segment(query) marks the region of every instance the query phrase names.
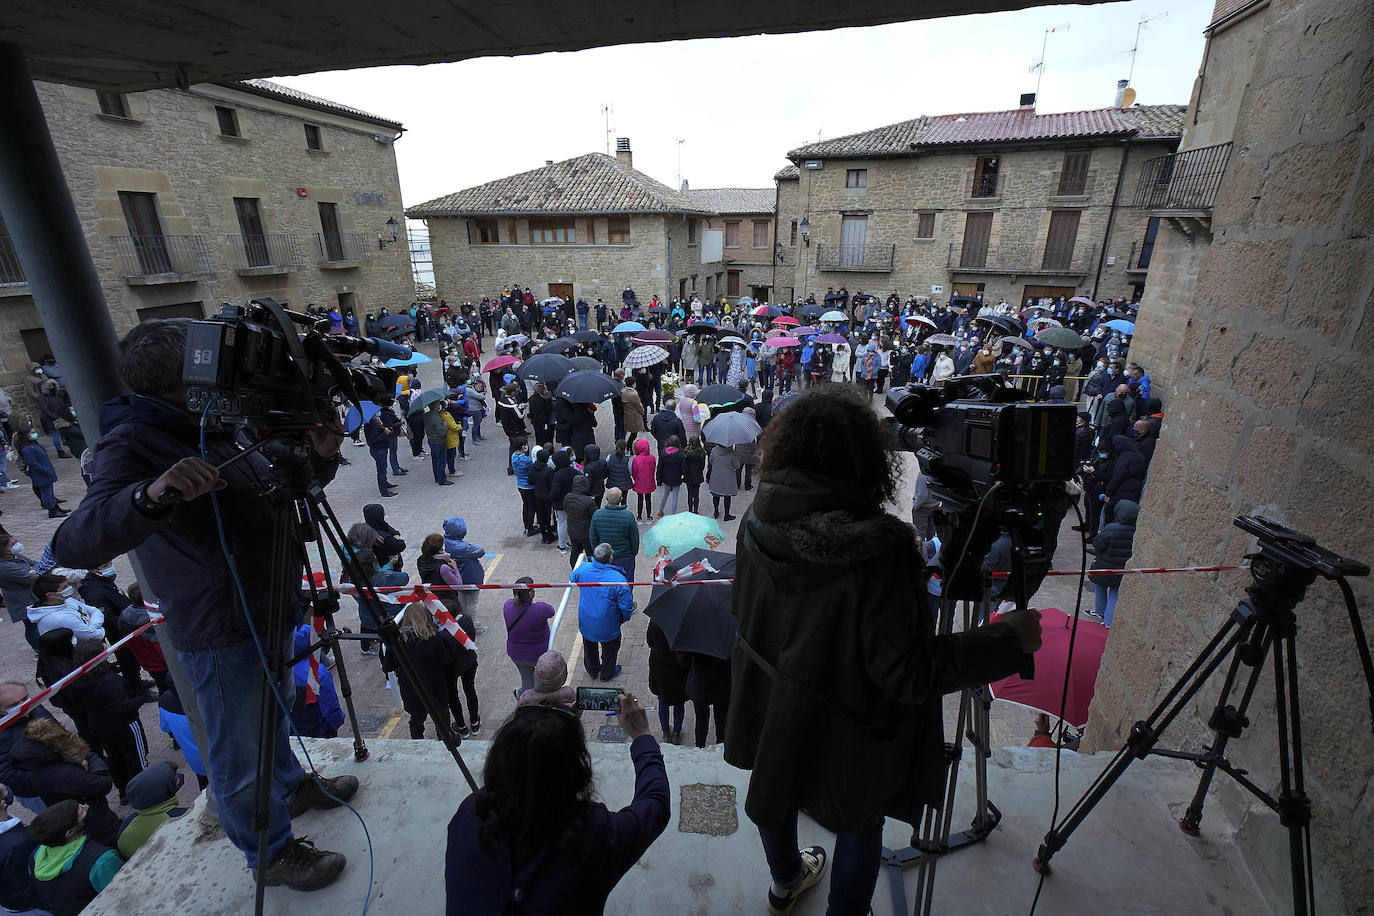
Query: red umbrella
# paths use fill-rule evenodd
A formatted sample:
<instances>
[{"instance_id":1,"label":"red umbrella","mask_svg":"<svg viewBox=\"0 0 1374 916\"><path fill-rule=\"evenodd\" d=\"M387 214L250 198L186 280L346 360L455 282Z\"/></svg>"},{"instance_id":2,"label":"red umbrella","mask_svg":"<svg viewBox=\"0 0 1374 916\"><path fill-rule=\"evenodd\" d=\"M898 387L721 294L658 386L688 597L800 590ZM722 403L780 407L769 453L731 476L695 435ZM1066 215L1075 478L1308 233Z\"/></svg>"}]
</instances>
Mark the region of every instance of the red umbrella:
<instances>
[{"instance_id":1,"label":"red umbrella","mask_svg":"<svg viewBox=\"0 0 1374 916\"><path fill-rule=\"evenodd\" d=\"M773 324L777 325L792 326L797 326L801 323L799 320L793 317L784 315L774 319Z\"/></svg>"},{"instance_id":2,"label":"red umbrella","mask_svg":"<svg viewBox=\"0 0 1374 916\"><path fill-rule=\"evenodd\" d=\"M1042 609L1041 613L1042 647L1034 655L1035 676L1027 680L1016 674L994 682L989 686L995 699L1009 701L1058 717L1063 694L1072 624L1067 615L1056 609ZM1096 679L1109 632L1107 626L1081 617L1078 622L1067 698L1063 719L1075 728L1083 729L1088 719L1088 709L1094 693Z\"/></svg>"},{"instance_id":3,"label":"red umbrella","mask_svg":"<svg viewBox=\"0 0 1374 916\"><path fill-rule=\"evenodd\" d=\"M489 372L520 364L521 360L515 356L509 355L502 355L495 358L486 363L483 367L483 372Z\"/></svg>"}]
</instances>

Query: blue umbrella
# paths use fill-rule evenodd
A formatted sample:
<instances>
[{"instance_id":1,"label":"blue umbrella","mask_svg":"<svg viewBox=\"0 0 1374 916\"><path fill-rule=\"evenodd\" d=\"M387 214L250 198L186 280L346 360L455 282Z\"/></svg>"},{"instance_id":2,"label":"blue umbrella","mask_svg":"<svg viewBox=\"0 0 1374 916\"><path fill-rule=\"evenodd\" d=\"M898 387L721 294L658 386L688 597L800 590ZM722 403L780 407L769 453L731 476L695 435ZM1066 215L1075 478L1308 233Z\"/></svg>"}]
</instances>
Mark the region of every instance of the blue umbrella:
<instances>
[{"instance_id":1,"label":"blue umbrella","mask_svg":"<svg viewBox=\"0 0 1374 916\"><path fill-rule=\"evenodd\" d=\"M1134 323L1121 319L1105 322L1105 326L1114 330L1127 334L1133 334L1134 330Z\"/></svg>"},{"instance_id":2,"label":"blue umbrella","mask_svg":"<svg viewBox=\"0 0 1374 916\"><path fill-rule=\"evenodd\" d=\"M417 365L432 361L431 358L419 352L413 352L409 358L405 359L394 359L386 361L385 366L394 368L404 366Z\"/></svg>"},{"instance_id":3,"label":"blue umbrella","mask_svg":"<svg viewBox=\"0 0 1374 916\"><path fill-rule=\"evenodd\" d=\"M645 326L638 322L632 321L624 321L617 325L611 332L617 334L635 332L642 332L648 330Z\"/></svg>"},{"instance_id":4,"label":"blue umbrella","mask_svg":"<svg viewBox=\"0 0 1374 916\"><path fill-rule=\"evenodd\" d=\"M347 432L351 433L365 424L381 410L380 406L370 401L362 401L360 411L358 406L350 406L345 419L345 428Z\"/></svg>"}]
</instances>

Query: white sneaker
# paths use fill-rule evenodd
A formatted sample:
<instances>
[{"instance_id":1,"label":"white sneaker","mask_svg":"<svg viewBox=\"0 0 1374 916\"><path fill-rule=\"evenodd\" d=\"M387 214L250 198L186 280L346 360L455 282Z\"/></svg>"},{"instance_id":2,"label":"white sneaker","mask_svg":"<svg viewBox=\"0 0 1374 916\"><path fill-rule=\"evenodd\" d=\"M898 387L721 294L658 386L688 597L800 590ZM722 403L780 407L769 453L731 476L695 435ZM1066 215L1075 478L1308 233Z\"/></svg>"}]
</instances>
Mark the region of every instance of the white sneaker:
<instances>
[{"instance_id":1,"label":"white sneaker","mask_svg":"<svg viewBox=\"0 0 1374 916\"><path fill-rule=\"evenodd\" d=\"M353 441L353 445L358 447L362 447L366 446L366 443L360 439L359 440Z\"/></svg>"},{"instance_id":2,"label":"white sneaker","mask_svg":"<svg viewBox=\"0 0 1374 916\"><path fill-rule=\"evenodd\" d=\"M3 484L3 489L7 490L11 490L20 488L20 484L14 481L6 481L4 485Z\"/></svg>"}]
</instances>

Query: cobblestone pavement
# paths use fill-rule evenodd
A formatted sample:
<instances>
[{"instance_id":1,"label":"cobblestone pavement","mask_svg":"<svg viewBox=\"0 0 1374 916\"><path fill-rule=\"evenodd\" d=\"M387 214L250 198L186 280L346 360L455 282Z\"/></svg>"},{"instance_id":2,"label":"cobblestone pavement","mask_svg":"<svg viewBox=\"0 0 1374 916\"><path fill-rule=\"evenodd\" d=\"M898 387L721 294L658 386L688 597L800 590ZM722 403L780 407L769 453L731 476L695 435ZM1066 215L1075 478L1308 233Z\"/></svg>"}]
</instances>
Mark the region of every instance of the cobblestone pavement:
<instances>
[{"instance_id":1,"label":"cobblestone pavement","mask_svg":"<svg viewBox=\"0 0 1374 916\"><path fill-rule=\"evenodd\" d=\"M489 439L467 449L471 460L458 463L463 476L450 488L434 484L428 457L413 461L402 445L402 466L410 473L392 479L399 491L393 499L379 500L370 452L345 442L342 455L349 461L328 489L328 497L345 527L361 519L364 504L384 501L389 522L407 539L406 570L415 579L414 563L422 537L440 529L443 518L459 514L468 522L469 540L484 547L487 581L508 583L525 574L550 583L565 579L570 565L554 546L523 537L514 479L505 473L506 440L490 416L483 424ZM478 641L480 664L476 679L484 738L489 738L514 707L513 689L519 685L519 674L505 654L501 607L510 592L482 591L475 617L490 628ZM347 643L342 651L364 739L408 736L407 721L375 658L362 658L356 643ZM0 492L1 523L22 540L29 555L37 558L57 526L38 505L29 487ZM648 588L634 589L638 610L624 628L619 661L624 671L614 683L634 691L648 707L655 702L648 690L648 649L644 642ZM553 645L568 658L572 685L590 683L580 663L580 640L577 634L577 595L554 588L538 596L561 610ZM33 686L33 657L17 624L0 629L0 680L17 680ZM1032 733L1033 712L1007 703L995 702L991 714L992 746L1025 744ZM181 760L168 737L157 730L157 706L148 704L142 714L152 759ZM1076 578L1050 579L1037 596L1036 606L1058 607L1072 613ZM73 508L85 492L74 460L53 459L60 478L55 491ZM1077 569L1077 534L1069 530L1073 515L1065 520L1057 566ZM589 740L624 740L624 734L601 716L585 714ZM907 518L915 473L915 459L908 455L903 491L892 511ZM597 441L606 455L613 451L611 412L604 406L598 413ZM339 625L359 630L354 600L344 597ZM946 700L946 733L952 735L958 703L956 694ZM754 494L749 490L735 499L731 512L742 517ZM121 557L116 564L121 585L134 581L128 561ZM689 743L694 729L693 711L688 703L683 742ZM739 521L722 522L730 551ZM438 374L437 364L421 367L422 381L431 382ZM190 779L182 794L193 798L195 782ZM649 565L642 557L639 563L642 579ZM656 713L649 715L657 735ZM435 736L431 722L426 737ZM1090 590L1084 606L1092 606ZM346 723L340 737L350 735Z\"/></svg>"}]
</instances>

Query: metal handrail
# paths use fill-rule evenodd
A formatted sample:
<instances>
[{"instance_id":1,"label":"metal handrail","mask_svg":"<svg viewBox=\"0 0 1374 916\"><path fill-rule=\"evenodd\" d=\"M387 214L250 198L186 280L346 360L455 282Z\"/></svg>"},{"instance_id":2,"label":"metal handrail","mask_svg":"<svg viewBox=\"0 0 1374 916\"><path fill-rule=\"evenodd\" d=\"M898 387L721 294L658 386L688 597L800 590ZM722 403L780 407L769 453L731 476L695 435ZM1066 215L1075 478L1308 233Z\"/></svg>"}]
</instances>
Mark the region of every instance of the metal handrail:
<instances>
[{"instance_id":1,"label":"metal handrail","mask_svg":"<svg viewBox=\"0 0 1374 916\"><path fill-rule=\"evenodd\" d=\"M319 260L323 262L341 262L366 260L371 249L372 239L364 232L322 233L315 233Z\"/></svg>"},{"instance_id":2,"label":"metal handrail","mask_svg":"<svg viewBox=\"0 0 1374 916\"><path fill-rule=\"evenodd\" d=\"M170 275L193 275L213 272L208 250L203 236L132 235L114 237L112 240L123 277L144 277Z\"/></svg>"},{"instance_id":3,"label":"metal handrail","mask_svg":"<svg viewBox=\"0 0 1374 916\"><path fill-rule=\"evenodd\" d=\"M286 233L271 234L255 234L225 235L231 253L230 266L236 270L277 267L300 267L303 261L300 243L297 235Z\"/></svg>"},{"instance_id":4,"label":"metal handrail","mask_svg":"<svg viewBox=\"0 0 1374 916\"><path fill-rule=\"evenodd\" d=\"M862 270L889 271L893 269L895 258L895 245L872 245L818 244L816 257L817 269L840 271L848 269Z\"/></svg>"},{"instance_id":5,"label":"metal handrail","mask_svg":"<svg viewBox=\"0 0 1374 916\"><path fill-rule=\"evenodd\" d=\"M1144 210L1207 210L1213 207L1229 160L1232 144L1228 142L1189 150L1148 160L1143 164L1131 209Z\"/></svg>"}]
</instances>

